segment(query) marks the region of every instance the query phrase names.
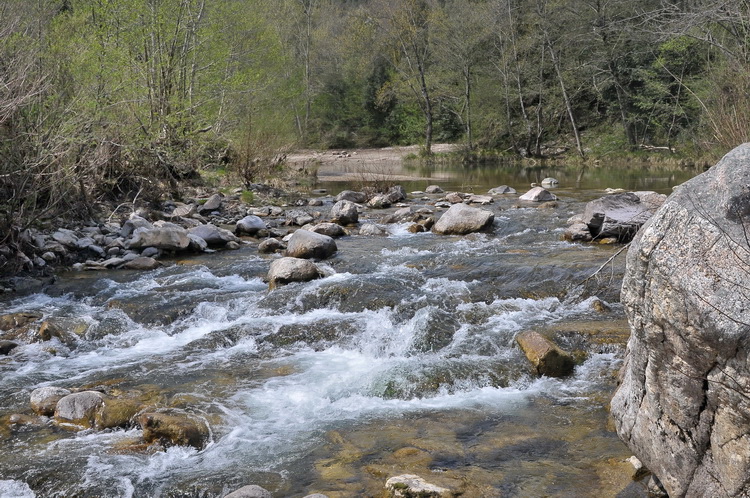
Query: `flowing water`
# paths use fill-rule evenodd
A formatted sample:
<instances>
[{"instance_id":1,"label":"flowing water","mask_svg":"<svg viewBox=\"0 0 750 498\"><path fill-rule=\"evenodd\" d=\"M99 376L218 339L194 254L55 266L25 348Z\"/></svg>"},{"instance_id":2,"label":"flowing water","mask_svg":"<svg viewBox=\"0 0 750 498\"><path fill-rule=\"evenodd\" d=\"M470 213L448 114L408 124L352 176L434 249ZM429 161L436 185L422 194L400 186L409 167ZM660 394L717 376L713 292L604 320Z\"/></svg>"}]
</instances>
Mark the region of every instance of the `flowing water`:
<instances>
[{"instance_id":1,"label":"flowing water","mask_svg":"<svg viewBox=\"0 0 750 498\"><path fill-rule=\"evenodd\" d=\"M0 303L0 313L37 310L47 317L66 317L81 323L86 332L74 345L54 341L27 345L0 360L0 417L27 412L30 391L41 386L81 387L106 386L152 393L160 405L181 407L206 419L212 439L204 450L176 446L164 452L135 451L139 429L71 432L52 427L19 432L1 428L0 496L174 496L219 496L247 484L260 484L279 496L301 496L318 491L330 496L380 496L386 478L408 472L471 496L611 496L628 487L623 496L636 496L623 460L630 455L611 430L606 408L622 356L626 325L617 300L621 263L595 286L577 287L619 248L566 243L559 239L568 217L582 210L585 201L601 195L602 185L664 191L689 177L689 173L626 172L622 178L588 180L556 171L561 183L557 208L516 207L515 195L487 206L497 214L492 232L456 237L409 233L404 225L388 225L389 236L339 238L337 256L322 263L330 277L269 292L262 278L274 256L259 255L254 247L176 260L164 268L150 272L67 273L45 292ZM515 344L514 336L524 329L557 330L563 346L585 353L572 376L562 380L536 377ZM449 175L443 186L479 192L504 182L521 190L537 173L512 168ZM604 300L610 310L592 307L597 299ZM406 187L424 189L424 180Z\"/></svg>"}]
</instances>

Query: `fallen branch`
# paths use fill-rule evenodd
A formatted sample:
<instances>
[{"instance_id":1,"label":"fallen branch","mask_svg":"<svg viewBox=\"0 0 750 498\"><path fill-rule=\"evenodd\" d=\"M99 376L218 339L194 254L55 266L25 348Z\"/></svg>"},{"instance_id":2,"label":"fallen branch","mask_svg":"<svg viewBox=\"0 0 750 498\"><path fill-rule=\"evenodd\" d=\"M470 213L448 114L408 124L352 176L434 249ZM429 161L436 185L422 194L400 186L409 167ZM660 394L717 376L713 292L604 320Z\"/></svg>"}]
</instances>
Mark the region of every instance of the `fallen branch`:
<instances>
[{"instance_id":1,"label":"fallen branch","mask_svg":"<svg viewBox=\"0 0 750 498\"><path fill-rule=\"evenodd\" d=\"M627 249L632 244L629 242L622 247L606 261L592 274L581 282L579 285L583 285L596 276L609 264L612 263L617 256Z\"/></svg>"}]
</instances>

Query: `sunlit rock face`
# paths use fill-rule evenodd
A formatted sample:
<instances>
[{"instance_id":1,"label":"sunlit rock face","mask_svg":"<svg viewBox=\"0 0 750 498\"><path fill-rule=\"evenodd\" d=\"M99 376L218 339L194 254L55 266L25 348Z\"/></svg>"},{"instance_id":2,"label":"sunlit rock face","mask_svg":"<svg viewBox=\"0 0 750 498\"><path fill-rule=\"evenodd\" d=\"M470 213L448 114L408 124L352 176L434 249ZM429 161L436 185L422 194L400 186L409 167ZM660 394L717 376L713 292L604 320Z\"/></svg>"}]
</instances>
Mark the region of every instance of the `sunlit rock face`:
<instances>
[{"instance_id":1,"label":"sunlit rock face","mask_svg":"<svg viewBox=\"0 0 750 498\"><path fill-rule=\"evenodd\" d=\"M750 493L750 294L750 143L735 149L710 170L679 187L637 235L629 251L621 297L631 324L631 335L619 386L611 405L619 435L661 481L670 496L743 496Z\"/></svg>"}]
</instances>

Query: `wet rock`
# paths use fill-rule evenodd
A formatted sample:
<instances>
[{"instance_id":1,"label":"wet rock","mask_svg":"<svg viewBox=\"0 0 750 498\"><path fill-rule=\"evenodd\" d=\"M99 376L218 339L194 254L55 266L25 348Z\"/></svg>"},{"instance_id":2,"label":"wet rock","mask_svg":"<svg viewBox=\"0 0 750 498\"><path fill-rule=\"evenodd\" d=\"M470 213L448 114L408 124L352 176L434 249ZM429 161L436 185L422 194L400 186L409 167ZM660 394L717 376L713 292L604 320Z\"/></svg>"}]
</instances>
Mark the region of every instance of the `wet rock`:
<instances>
[{"instance_id":1,"label":"wet rock","mask_svg":"<svg viewBox=\"0 0 750 498\"><path fill-rule=\"evenodd\" d=\"M568 353L563 351L550 340L535 331L526 331L517 335L516 340L519 345L526 356L535 368L538 374L553 377L563 377L569 375L573 372L575 365L574 358Z\"/></svg>"},{"instance_id":2,"label":"wet rock","mask_svg":"<svg viewBox=\"0 0 750 498\"><path fill-rule=\"evenodd\" d=\"M315 493L313 494L307 495L304 497L302 498L328 498L328 496L320 493Z\"/></svg>"},{"instance_id":3,"label":"wet rock","mask_svg":"<svg viewBox=\"0 0 750 498\"><path fill-rule=\"evenodd\" d=\"M426 188L424 192L428 194L437 194L442 193L444 192L442 188L440 186L436 185L431 185Z\"/></svg>"},{"instance_id":4,"label":"wet rock","mask_svg":"<svg viewBox=\"0 0 750 498\"><path fill-rule=\"evenodd\" d=\"M321 260L330 257L338 250L335 242L331 237L305 230L297 230L292 236L287 244L286 255L293 258L302 258L307 259L312 258Z\"/></svg>"},{"instance_id":5,"label":"wet rock","mask_svg":"<svg viewBox=\"0 0 750 498\"><path fill-rule=\"evenodd\" d=\"M653 215L666 198L666 196L652 192L628 192L605 196L588 203L584 211L583 219L593 237L597 238L614 237L623 242L629 241L646 221Z\"/></svg>"},{"instance_id":6,"label":"wet rock","mask_svg":"<svg viewBox=\"0 0 750 498\"><path fill-rule=\"evenodd\" d=\"M519 200L527 201L538 202L552 201L557 200L557 197L544 188L542 187L534 187L526 193L519 197Z\"/></svg>"},{"instance_id":7,"label":"wet rock","mask_svg":"<svg viewBox=\"0 0 750 498\"><path fill-rule=\"evenodd\" d=\"M141 252L141 256L145 257L156 258L160 257L162 252L158 249L154 247L147 247Z\"/></svg>"},{"instance_id":8,"label":"wet rock","mask_svg":"<svg viewBox=\"0 0 750 498\"><path fill-rule=\"evenodd\" d=\"M407 231L411 233L421 233L426 232L426 230L424 226L417 223L412 223L407 227Z\"/></svg>"},{"instance_id":9,"label":"wet rock","mask_svg":"<svg viewBox=\"0 0 750 498\"><path fill-rule=\"evenodd\" d=\"M19 344L15 342L7 340L0 340L0 356L6 356L10 354L13 350L19 346Z\"/></svg>"},{"instance_id":10,"label":"wet rock","mask_svg":"<svg viewBox=\"0 0 750 498\"><path fill-rule=\"evenodd\" d=\"M359 204L365 203L367 201L367 197L365 193L361 192L357 192L349 190L344 190L336 196L335 200L338 202L343 200Z\"/></svg>"},{"instance_id":11,"label":"wet rock","mask_svg":"<svg viewBox=\"0 0 750 498\"><path fill-rule=\"evenodd\" d=\"M371 198L367 203L369 207L377 209L384 209L390 207L392 203L387 195L378 194Z\"/></svg>"},{"instance_id":12,"label":"wet rock","mask_svg":"<svg viewBox=\"0 0 750 498\"><path fill-rule=\"evenodd\" d=\"M143 438L148 444L157 443L164 447L175 446L191 446L201 450L209 440L209 430L206 422L193 415L178 409L168 409L159 411L142 413L137 418L138 425L143 429Z\"/></svg>"},{"instance_id":13,"label":"wet rock","mask_svg":"<svg viewBox=\"0 0 750 498\"><path fill-rule=\"evenodd\" d=\"M258 246L258 253L272 253L281 251L286 248L282 242L275 238L269 238L260 242Z\"/></svg>"},{"instance_id":14,"label":"wet rock","mask_svg":"<svg viewBox=\"0 0 750 498\"><path fill-rule=\"evenodd\" d=\"M236 226L235 233L239 234L254 235L259 231L267 228L266 224L260 217L253 215L248 215L237 222Z\"/></svg>"},{"instance_id":15,"label":"wet rock","mask_svg":"<svg viewBox=\"0 0 750 498\"><path fill-rule=\"evenodd\" d=\"M352 202L345 200L338 201L332 208L330 215L333 222L343 225L356 224L358 221L358 213L357 206Z\"/></svg>"},{"instance_id":16,"label":"wet rock","mask_svg":"<svg viewBox=\"0 0 750 498\"><path fill-rule=\"evenodd\" d=\"M192 234L188 234L189 242L188 249L194 252L205 252L208 248L208 243L202 238L196 235Z\"/></svg>"},{"instance_id":17,"label":"wet rock","mask_svg":"<svg viewBox=\"0 0 750 498\"><path fill-rule=\"evenodd\" d=\"M21 432L33 430L38 430L49 424L49 418L44 416L32 416L24 414L12 414L8 419L8 423L11 429L15 432Z\"/></svg>"},{"instance_id":18,"label":"wet rock","mask_svg":"<svg viewBox=\"0 0 750 498\"><path fill-rule=\"evenodd\" d=\"M470 207L462 203L452 206L442 215L432 228L432 231L438 234L450 235L448 234L462 235L483 230L491 227L494 219L494 214L488 211L482 209Z\"/></svg>"},{"instance_id":19,"label":"wet rock","mask_svg":"<svg viewBox=\"0 0 750 498\"><path fill-rule=\"evenodd\" d=\"M214 194L207 199L205 203L198 208L198 212L202 214L207 213L218 210L221 208L223 197L222 195L217 193L218 194Z\"/></svg>"},{"instance_id":20,"label":"wet rock","mask_svg":"<svg viewBox=\"0 0 750 498\"><path fill-rule=\"evenodd\" d=\"M70 394L61 398L58 402L54 414L55 422L65 425L72 425L87 428L91 428L95 426L96 413L104 405L104 395L95 391L84 391L82 392Z\"/></svg>"},{"instance_id":21,"label":"wet rock","mask_svg":"<svg viewBox=\"0 0 750 498\"><path fill-rule=\"evenodd\" d=\"M750 222L750 144L744 144L727 154L716 166L680 186L637 234L630 246L622 289L622 302L631 325L631 334L621 373L621 382L611 402L611 409L618 434L631 450L658 478L670 496L750 496L750 404L747 394L750 390L750 328L747 230Z\"/></svg>"},{"instance_id":22,"label":"wet rock","mask_svg":"<svg viewBox=\"0 0 750 498\"><path fill-rule=\"evenodd\" d=\"M189 245L188 232L183 228L177 225L171 224L167 224L160 227L145 228L143 227L135 229L132 239L127 244L127 248L132 249L139 249L147 247L154 247L160 249L177 251L186 249Z\"/></svg>"},{"instance_id":23,"label":"wet rock","mask_svg":"<svg viewBox=\"0 0 750 498\"><path fill-rule=\"evenodd\" d=\"M568 226L565 230L563 234L563 240L574 241L589 242L593 240L593 237L590 231L588 226L584 223L575 223Z\"/></svg>"},{"instance_id":24,"label":"wet rock","mask_svg":"<svg viewBox=\"0 0 750 498\"><path fill-rule=\"evenodd\" d=\"M317 207L325 205L324 204L323 200L315 198L311 199L309 199L307 203L308 206L313 206Z\"/></svg>"},{"instance_id":25,"label":"wet rock","mask_svg":"<svg viewBox=\"0 0 750 498\"><path fill-rule=\"evenodd\" d=\"M320 223L313 226L308 229L309 231L332 237L332 238L345 236L347 233L342 226L336 223Z\"/></svg>"},{"instance_id":26,"label":"wet rock","mask_svg":"<svg viewBox=\"0 0 750 498\"><path fill-rule=\"evenodd\" d=\"M260 486L256 485L249 485L241 488L231 493L227 494L224 498L272 498L272 494L268 491Z\"/></svg>"},{"instance_id":27,"label":"wet rock","mask_svg":"<svg viewBox=\"0 0 750 498\"><path fill-rule=\"evenodd\" d=\"M123 266L123 268L133 270L145 271L149 271L157 268L162 265L160 262L150 257L142 257L137 257L127 262Z\"/></svg>"},{"instance_id":28,"label":"wet rock","mask_svg":"<svg viewBox=\"0 0 750 498\"><path fill-rule=\"evenodd\" d=\"M360 227L359 231L359 235L368 236L380 236L387 235L387 231L380 227L374 223L365 223Z\"/></svg>"},{"instance_id":29,"label":"wet rock","mask_svg":"<svg viewBox=\"0 0 750 498\"><path fill-rule=\"evenodd\" d=\"M286 225L292 225L303 226L307 224L312 223L315 219L315 217L308 213L304 211L298 210L293 210L286 213Z\"/></svg>"},{"instance_id":30,"label":"wet rock","mask_svg":"<svg viewBox=\"0 0 750 498\"><path fill-rule=\"evenodd\" d=\"M417 475L405 474L389 478L386 482L386 489L393 498L429 498L433 497L442 498L453 496L450 490L429 483Z\"/></svg>"},{"instance_id":31,"label":"wet rock","mask_svg":"<svg viewBox=\"0 0 750 498\"><path fill-rule=\"evenodd\" d=\"M541 183L542 187L555 187L559 185L559 181L557 179L550 177L546 177L548 178L543 179Z\"/></svg>"},{"instance_id":32,"label":"wet rock","mask_svg":"<svg viewBox=\"0 0 750 498\"><path fill-rule=\"evenodd\" d=\"M225 245L229 242L237 242L240 240L228 230L216 226L212 224L205 224L190 229L189 234L202 238L210 246L221 246Z\"/></svg>"},{"instance_id":33,"label":"wet rock","mask_svg":"<svg viewBox=\"0 0 750 498\"><path fill-rule=\"evenodd\" d=\"M82 336L88 329L88 324L80 322L70 319L52 318L41 323L37 334L42 341L49 341L56 337L63 343L69 346L73 346L78 336Z\"/></svg>"},{"instance_id":34,"label":"wet rock","mask_svg":"<svg viewBox=\"0 0 750 498\"><path fill-rule=\"evenodd\" d=\"M284 257L272 262L267 277L271 289L293 282L303 282L317 279L322 277L322 273L315 264L306 259L290 257Z\"/></svg>"},{"instance_id":35,"label":"wet rock","mask_svg":"<svg viewBox=\"0 0 750 498\"><path fill-rule=\"evenodd\" d=\"M95 428L100 430L107 429L133 427L135 417L143 407L142 403L135 399L125 398L115 398L107 397L103 406L95 413L94 422Z\"/></svg>"},{"instance_id":36,"label":"wet rock","mask_svg":"<svg viewBox=\"0 0 750 498\"><path fill-rule=\"evenodd\" d=\"M58 401L72 392L68 389L57 387L42 387L34 390L30 396L30 403L32 411L37 414L47 416L53 416L57 405Z\"/></svg>"},{"instance_id":37,"label":"wet rock","mask_svg":"<svg viewBox=\"0 0 750 498\"><path fill-rule=\"evenodd\" d=\"M517 192L516 190L506 185L502 185L491 189L488 192L489 194L494 195L512 194L516 194Z\"/></svg>"},{"instance_id":38,"label":"wet rock","mask_svg":"<svg viewBox=\"0 0 750 498\"><path fill-rule=\"evenodd\" d=\"M230 250L236 250L240 248L241 246L239 242L231 241L230 241L226 243L225 248L225 249Z\"/></svg>"},{"instance_id":39,"label":"wet rock","mask_svg":"<svg viewBox=\"0 0 750 498\"><path fill-rule=\"evenodd\" d=\"M40 313L32 312L23 312L19 313L13 313L0 316L0 330L7 331L24 327L39 320L44 316Z\"/></svg>"}]
</instances>

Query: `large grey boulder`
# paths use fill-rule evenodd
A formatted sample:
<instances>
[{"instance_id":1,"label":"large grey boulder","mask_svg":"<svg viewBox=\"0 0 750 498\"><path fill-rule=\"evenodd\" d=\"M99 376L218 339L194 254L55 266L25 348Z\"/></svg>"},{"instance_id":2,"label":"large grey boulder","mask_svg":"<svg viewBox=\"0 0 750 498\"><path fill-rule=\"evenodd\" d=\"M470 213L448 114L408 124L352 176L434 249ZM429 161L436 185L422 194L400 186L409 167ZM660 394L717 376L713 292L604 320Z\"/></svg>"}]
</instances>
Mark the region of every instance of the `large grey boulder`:
<instances>
[{"instance_id":1,"label":"large grey boulder","mask_svg":"<svg viewBox=\"0 0 750 498\"><path fill-rule=\"evenodd\" d=\"M235 231L237 234L241 234L254 235L258 232L267 228L266 224L260 217L253 215L248 215L237 222Z\"/></svg>"},{"instance_id":2,"label":"large grey boulder","mask_svg":"<svg viewBox=\"0 0 750 498\"><path fill-rule=\"evenodd\" d=\"M635 237L629 250L622 290L622 300L630 322L631 334L621 375L621 382L610 404L618 434L636 455L659 479L671 497L725 497L750 495L750 317L750 264L748 238L750 220L750 144L745 144L732 151L710 170L679 187Z\"/></svg>"},{"instance_id":3,"label":"large grey boulder","mask_svg":"<svg viewBox=\"0 0 750 498\"><path fill-rule=\"evenodd\" d=\"M267 277L268 282L271 289L293 282L303 282L317 279L322 277L322 273L315 264L306 259L287 257L283 257L272 262Z\"/></svg>"},{"instance_id":4,"label":"large grey boulder","mask_svg":"<svg viewBox=\"0 0 750 498\"><path fill-rule=\"evenodd\" d=\"M182 227L172 224L166 224L160 227L154 227L150 228L142 227L136 229L133 233L133 238L128 241L126 245L131 249L138 249L148 247L153 247L165 250L184 250L189 246L190 242L187 231Z\"/></svg>"},{"instance_id":5,"label":"large grey boulder","mask_svg":"<svg viewBox=\"0 0 750 498\"><path fill-rule=\"evenodd\" d=\"M307 259L311 258L318 259L325 259L331 256L338 250L335 242L332 237L305 230L296 230L288 241L286 252L286 256Z\"/></svg>"},{"instance_id":6,"label":"large grey boulder","mask_svg":"<svg viewBox=\"0 0 750 498\"><path fill-rule=\"evenodd\" d=\"M605 196L587 203L583 216L583 220L588 226L592 236L596 238L615 237L624 242L629 241L643 224L650 218L663 203L666 198L665 195L652 192L627 192Z\"/></svg>"},{"instance_id":7,"label":"large grey boulder","mask_svg":"<svg viewBox=\"0 0 750 498\"><path fill-rule=\"evenodd\" d=\"M223 246L230 242L238 242L241 240L228 230L216 226L212 224L205 224L190 229L188 234L202 238L210 246Z\"/></svg>"},{"instance_id":8,"label":"large grey boulder","mask_svg":"<svg viewBox=\"0 0 750 498\"><path fill-rule=\"evenodd\" d=\"M356 204L350 201L342 200L333 205L330 215L333 222L343 225L356 224L359 216Z\"/></svg>"},{"instance_id":9,"label":"large grey boulder","mask_svg":"<svg viewBox=\"0 0 750 498\"><path fill-rule=\"evenodd\" d=\"M454 234L461 235L483 230L491 226L494 219L494 214L483 209L470 207L462 203L452 205L440 218L433 227L432 231L439 234Z\"/></svg>"}]
</instances>

